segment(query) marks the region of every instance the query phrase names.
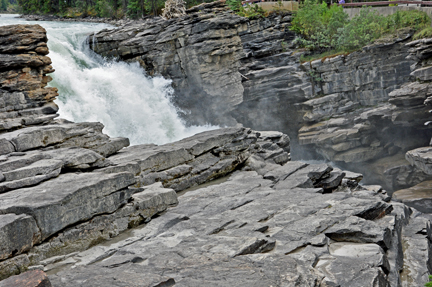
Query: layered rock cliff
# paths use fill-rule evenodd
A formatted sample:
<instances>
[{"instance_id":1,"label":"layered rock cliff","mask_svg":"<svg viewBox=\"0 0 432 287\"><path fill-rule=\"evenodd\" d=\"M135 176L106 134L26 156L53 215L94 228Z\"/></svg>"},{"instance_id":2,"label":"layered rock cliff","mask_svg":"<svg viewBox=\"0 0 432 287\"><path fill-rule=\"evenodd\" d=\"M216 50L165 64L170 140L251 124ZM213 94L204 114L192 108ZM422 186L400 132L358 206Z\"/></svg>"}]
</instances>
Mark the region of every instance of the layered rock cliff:
<instances>
[{"instance_id":1,"label":"layered rock cliff","mask_svg":"<svg viewBox=\"0 0 432 287\"><path fill-rule=\"evenodd\" d=\"M0 287L15 284L42 284L57 286L170 286L177 285L190 286L206 284L212 286L395 286L425 283L432 266L429 252L432 240L429 217L401 203L393 202L379 186L360 186L362 175L334 168L326 164L310 164L290 160L290 139L280 132L258 132L239 126L201 133L174 143L159 146L146 144L128 147L129 141L124 138L113 139L102 133L103 125L99 123L74 123L55 118L57 109L46 109L47 105L54 107L55 89L45 87L51 67L46 48L46 33L40 26L18 26L0 26L0 43L12 43L8 51L1 44L0 66L4 67L0 87L0 99L5 102L27 104L5 106L3 123L20 121L20 125L8 126L0 132L0 141L4 147L0 160L0 278ZM7 75L19 78L18 88L33 86L12 94ZM206 186L199 185L217 178L221 179ZM27 120L29 113L35 117L38 121ZM10 277L29 269L34 271ZM48 271L48 278L39 270ZM23 64L21 59L32 58ZM36 93L45 97L31 97Z\"/></svg>"},{"instance_id":2,"label":"layered rock cliff","mask_svg":"<svg viewBox=\"0 0 432 287\"><path fill-rule=\"evenodd\" d=\"M119 29L97 33L89 43L93 50L103 55L126 61L138 61L149 74L161 74L172 79L175 90L174 102L184 113L184 117L192 124L209 122L230 125L239 122L251 128L262 130L280 130L290 135L294 149L298 150L297 158L309 155L335 162L344 167L355 168L368 174L369 180L384 184L389 191L408 187L430 178L428 174L406 161L404 155L407 150L427 145L432 134L431 125L425 126L424 122L428 120L428 109L421 103L428 91L414 83L416 77L412 72L421 67L428 57L428 48L423 48L421 53L411 47L409 31L401 34L399 38L389 39L350 54L326 58L300 64L299 58L302 53L293 49L292 41L295 35L289 30L291 14L273 14L266 18L249 20L237 16L227 9L223 2L215 2L195 7L187 11L187 15L177 20L165 21L161 19L150 20L145 24L130 25ZM402 86L411 82L414 84L399 90Z\"/></svg>"}]
</instances>

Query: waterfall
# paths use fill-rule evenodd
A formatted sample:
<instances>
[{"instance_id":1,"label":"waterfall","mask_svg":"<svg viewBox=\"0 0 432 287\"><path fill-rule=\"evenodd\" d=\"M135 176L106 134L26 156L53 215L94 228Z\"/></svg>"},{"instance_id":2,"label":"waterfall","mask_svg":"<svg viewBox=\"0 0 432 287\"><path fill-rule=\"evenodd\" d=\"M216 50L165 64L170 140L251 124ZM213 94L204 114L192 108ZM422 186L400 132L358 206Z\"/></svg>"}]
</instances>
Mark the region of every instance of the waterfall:
<instances>
[{"instance_id":1,"label":"waterfall","mask_svg":"<svg viewBox=\"0 0 432 287\"><path fill-rule=\"evenodd\" d=\"M105 28L113 28L108 25L96 23L62 22L37 22L47 30L48 38L49 56L52 60L55 71L52 75L53 80L49 85L59 88L59 98L55 101L59 106L60 117L76 122L93 121L102 122L105 126L104 132L113 137L121 136L130 138L131 144L152 143L161 144L174 141L194 134L198 132L216 128L212 126L199 126L187 127L178 116L176 108L172 104L170 100L173 94L170 80L159 77L148 77L138 63L127 63L106 60L91 51L85 41L88 35ZM0 25L13 24L10 15L1 15L0 20ZM15 19L13 23L23 23L23 19ZM34 22L26 22L30 24L37 24Z\"/></svg>"}]
</instances>

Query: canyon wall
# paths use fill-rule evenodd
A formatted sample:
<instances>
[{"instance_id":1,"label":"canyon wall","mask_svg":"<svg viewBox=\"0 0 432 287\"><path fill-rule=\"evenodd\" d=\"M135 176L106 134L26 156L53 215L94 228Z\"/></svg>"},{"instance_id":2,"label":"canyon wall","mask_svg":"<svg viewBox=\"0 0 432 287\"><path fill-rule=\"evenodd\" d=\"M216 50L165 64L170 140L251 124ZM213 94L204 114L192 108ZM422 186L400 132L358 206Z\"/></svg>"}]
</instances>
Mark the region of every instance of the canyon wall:
<instances>
[{"instance_id":1,"label":"canyon wall","mask_svg":"<svg viewBox=\"0 0 432 287\"><path fill-rule=\"evenodd\" d=\"M293 158L322 159L335 162L339 165L370 173L369 179L378 181L391 191L421 182L431 176L406 162L404 155L408 150L427 145L432 133L430 125L423 125L429 118L428 109L423 103L428 90L415 86L416 77L412 72L422 66L427 53L423 51L423 57L415 57L415 48L410 47L410 32L406 31L395 37L386 39L353 53L300 63L300 57L305 51L296 50L292 43L295 36L289 29L292 16L288 13L272 14L265 18L253 19L241 18L230 12L223 2L215 2L194 7L187 11L187 16L177 20L152 19L145 24L127 25L118 29L96 33L89 41L90 47L101 55L127 61L138 61L150 75L160 74L173 80L175 91L173 101L183 112L183 116L190 124L207 123L233 125L237 122L257 130L279 130L290 135L292 147L297 151ZM413 82L411 87L400 89L403 85Z\"/></svg>"},{"instance_id":2,"label":"canyon wall","mask_svg":"<svg viewBox=\"0 0 432 287\"><path fill-rule=\"evenodd\" d=\"M46 33L39 25L0 26L0 65L3 69L0 80L0 100L5 103L1 120L0 191L0 278L0 286L54 286L171 286L220 285L237 286L399 286L413 283L419 286L428 280L427 274L432 271L430 216L391 199L381 187L360 185L363 175L331 167L325 163L313 164L290 160L290 138L286 135L275 131L258 132L239 126L204 132L180 141L159 146L150 144L130 146L127 138L112 138L102 133L103 125L99 123L75 123L56 118L55 89L46 87L51 69L46 47ZM271 80L269 67L263 66L264 73L260 74L257 62L250 62L249 79ZM315 95L300 82L293 89L305 89L304 95ZM290 70L285 62L280 61L282 71ZM207 185L201 184L217 179Z\"/></svg>"},{"instance_id":3,"label":"canyon wall","mask_svg":"<svg viewBox=\"0 0 432 287\"><path fill-rule=\"evenodd\" d=\"M175 192L206 182L231 172L241 165L253 154L265 161L279 165L289 161L289 137L278 132L260 134L242 126L202 133L176 143L159 146L153 145L140 145L126 148L129 144L128 138L112 138L102 133L103 125L99 123L75 123L60 119L56 120L58 108L53 101L57 95L57 88L45 87L52 78L45 74L54 72L48 55L46 31L38 25L0 26L0 101L2 105L0 125L0 206L0 279L22 272L30 265L41 265L46 258L84 250L97 243L109 239L130 228L149 221L152 217L178 202Z\"/></svg>"}]
</instances>

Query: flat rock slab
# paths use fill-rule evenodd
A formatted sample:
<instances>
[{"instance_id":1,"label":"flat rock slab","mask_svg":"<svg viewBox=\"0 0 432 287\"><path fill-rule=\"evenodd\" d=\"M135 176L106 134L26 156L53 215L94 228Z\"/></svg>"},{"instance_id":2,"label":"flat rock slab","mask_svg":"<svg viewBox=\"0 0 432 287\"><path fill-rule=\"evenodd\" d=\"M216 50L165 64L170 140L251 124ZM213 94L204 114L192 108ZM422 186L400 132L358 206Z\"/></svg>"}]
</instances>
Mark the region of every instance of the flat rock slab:
<instances>
[{"instance_id":1,"label":"flat rock slab","mask_svg":"<svg viewBox=\"0 0 432 287\"><path fill-rule=\"evenodd\" d=\"M284 286L312 286L328 277L329 286L351 282L355 286L373 286L377 282L385 284L389 267L386 260L386 251L394 229L393 225L384 223L390 222L394 215L388 216L384 214L383 223L361 218L355 215L377 210L377 202L382 202L381 197L345 192L338 192L325 194L317 193L318 188L304 188L294 187L276 188L273 180L265 179L254 171L240 171L234 173L227 181L187 192L179 198L179 204L169 209L164 215L154 219L143 228L137 230L127 239L108 245L95 247L56 263L64 270L49 277L55 286L75 286L84 279L93 286L132 286L139 280L143 280L143 286L197 286L204 283L210 286ZM331 168L326 165L309 165L300 175L311 182L330 175ZM316 262L327 262L316 268ZM347 273L339 272L341 265ZM359 263L358 252L361 256L361 269ZM357 253L349 254L351 249ZM383 201L384 206L390 206Z\"/></svg>"},{"instance_id":2,"label":"flat rock slab","mask_svg":"<svg viewBox=\"0 0 432 287\"><path fill-rule=\"evenodd\" d=\"M6 133L0 135L0 147L5 147L0 150L0 154L7 154L15 151L20 152L38 148L42 148L51 146L64 147L78 147L91 148L103 156L107 156L116 152L122 148L129 145L129 140L124 138L115 138L111 139L102 133L103 125L99 123L60 123L51 125L28 127ZM13 147L13 151L9 146Z\"/></svg>"},{"instance_id":3,"label":"flat rock slab","mask_svg":"<svg viewBox=\"0 0 432 287\"><path fill-rule=\"evenodd\" d=\"M12 213L19 214L27 214L34 217L40 229L42 240L70 225L81 221L90 219L93 216L102 213L110 213L114 211L130 197L132 192L126 188L135 183L135 179L133 175L129 173L112 174L96 173L72 174L70 173L61 175L57 178L32 188L26 188L14 190L5 194L0 194L0 214Z\"/></svg>"},{"instance_id":4,"label":"flat rock slab","mask_svg":"<svg viewBox=\"0 0 432 287\"><path fill-rule=\"evenodd\" d=\"M153 145L139 145L126 148L120 151L116 154L109 158L114 164L118 165L135 162L139 165L142 171L150 171L155 172L168 169L192 160L197 156L215 148L224 146L243 134L245 129L241 127L237 128L231 128L219 129L214 131L204 132L182 140L172 144L167 144L159 146Z\"/></svg>"}]
</instances>

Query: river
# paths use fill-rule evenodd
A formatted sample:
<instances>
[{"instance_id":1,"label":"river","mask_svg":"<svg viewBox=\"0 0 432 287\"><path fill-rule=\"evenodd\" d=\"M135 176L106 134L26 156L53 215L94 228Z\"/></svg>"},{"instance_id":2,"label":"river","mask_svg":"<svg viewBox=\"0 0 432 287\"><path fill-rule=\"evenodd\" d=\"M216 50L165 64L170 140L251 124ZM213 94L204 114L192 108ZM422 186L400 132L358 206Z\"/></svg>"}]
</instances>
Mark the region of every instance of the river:
<instances>
[{"instance_id":1,"label":"river","mask_svg":"<svg viewBox=\"0 0 432 287\"><path fill-rule=\"evenodd\" d=\"M105 126L104 132L113 137L123 136L129 138L132 144L153 143L162 144L178 140L201 131L217 128L212 126L197 126L187 127L178 115L178 112L171 102L173 91L170 80L159 77L149 77L137 63L131 64L106 60L92 52L86 43L87 36L99 30L115 28L110 25L99 23L70 22L28 21L15 17L19 15L2 14L0 18L0 25L21 24L39 24L47 30L49 52L55 71L52 75L53 81L48 85L59 88L59 96L55 102L58 104L60 117L76 122L93 121L102 122Z\"/></svg>"}]
</instances>

